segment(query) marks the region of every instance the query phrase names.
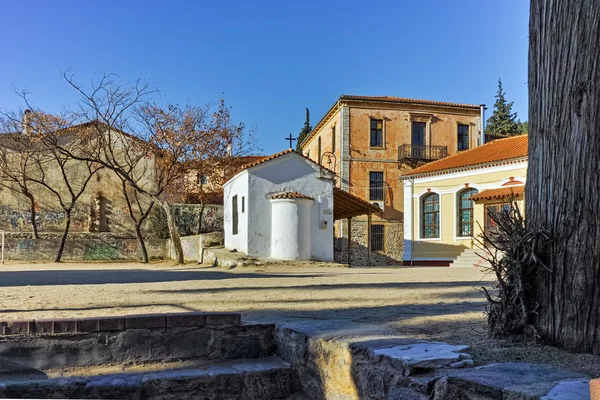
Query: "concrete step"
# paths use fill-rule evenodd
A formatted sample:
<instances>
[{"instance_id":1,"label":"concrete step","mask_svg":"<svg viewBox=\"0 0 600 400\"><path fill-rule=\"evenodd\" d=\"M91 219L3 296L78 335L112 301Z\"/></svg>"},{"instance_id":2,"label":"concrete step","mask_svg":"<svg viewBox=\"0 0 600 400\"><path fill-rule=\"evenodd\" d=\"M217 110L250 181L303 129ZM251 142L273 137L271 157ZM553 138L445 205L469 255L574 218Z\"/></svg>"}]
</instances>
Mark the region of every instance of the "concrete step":
<instances>
[{"instance_id":1,"label":"concrete step","mask_svg":"<svg viewBox=\"0 0 600 400\"><path fill-rule=\"evenodd\" d=\"M489 263L483 256L485 256L484 251L480 249L465 249L450 265L450 267L455 268L464 268L485 267L489 267Z\"/></svg>"},{"instance_id":2,"label":"concrete step","mask_svg":"<svg viewBox=\"0 0 600 400\"><path fill-rule=\"evenodd\" d=\"M257 400L284 399L294 395L297 385L290 364L272 355L268 358L193 365L193 368L169 368L173 365L156 364L136 365L124 367L122 373L103 373L102 366L94 368L82 368L59 372L60 377L51 377L58 372L49 372L49 378L17 382L4 382L0 387L0 398L67 398L140 399L198 399Z\"/></svg>"}]
</instances>

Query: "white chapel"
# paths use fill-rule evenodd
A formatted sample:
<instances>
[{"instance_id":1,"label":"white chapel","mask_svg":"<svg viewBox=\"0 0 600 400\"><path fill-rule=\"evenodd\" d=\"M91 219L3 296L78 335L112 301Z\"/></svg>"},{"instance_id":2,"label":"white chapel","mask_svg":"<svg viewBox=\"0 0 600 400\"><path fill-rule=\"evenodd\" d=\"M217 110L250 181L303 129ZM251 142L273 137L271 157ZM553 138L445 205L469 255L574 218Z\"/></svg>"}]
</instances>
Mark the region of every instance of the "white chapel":
<instances>
[{"instance_id":1,"label":"white chapel","mask_svg":"<svg viewBox=\"0 0 600 400\"><path fill-rule=\"evenodd\" d=\"M293 150L289 149L248 165L224 184L224 233L225 247L231 250L235 249L254 257L287 260L310 260L333 261L334 183L335 174Z\"/></svg>"}]
</instances>

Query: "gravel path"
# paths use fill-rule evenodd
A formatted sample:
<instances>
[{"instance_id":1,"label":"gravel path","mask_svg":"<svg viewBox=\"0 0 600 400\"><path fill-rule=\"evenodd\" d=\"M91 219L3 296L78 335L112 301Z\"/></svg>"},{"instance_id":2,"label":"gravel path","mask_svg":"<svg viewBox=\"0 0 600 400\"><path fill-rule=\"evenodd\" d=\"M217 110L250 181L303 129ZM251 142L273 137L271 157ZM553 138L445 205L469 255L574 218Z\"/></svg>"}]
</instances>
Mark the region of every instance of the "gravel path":
<instances>
[{"instance_id":1,"label":"gravel path","mask_svg":"<svg viewBox=\"0 0 600 400\"><path fill-rule=\"evenodd\" d=\"M61 264L10 264L0 267L0 295L2 299L2 319L77 317L131 313L157 313L179 311L240 311L245 319L265 321L283 318L340 318L402 326L449 324L482 317L484 297L474 289L481 286L484 274L474 269L424 268L391 268L355 269L328 267L292 267L274 265L228 270L191 265L175 266L165 263L146 265L136 263L104 264L65 263Z\"/></svg>"},{"instance_id":2,"label":"gravel path","mask_svg":"<svg viewBox=\"0 0 600 400\"><path fill-rule=\"evenodd\" d=\"M194 265L177 266L167 263L145 265L137 263L50 263L31 264L16 263L0 266L0 320L32 318L80 317L191 311L237 311L247 321L270 321L300 318L319 319L349 319L353 321L388 325L402 334L471 345L475 360L481 362L527 360L564 365L600 376L600 357L568 354L548 346L526 346L513 342L487 339L485 328L485 297L476 289L490 285L491 277L476 269L461 269L426 267L404 268L357 268L269 265L228 270Z\"/></svg>"}]
</instances>

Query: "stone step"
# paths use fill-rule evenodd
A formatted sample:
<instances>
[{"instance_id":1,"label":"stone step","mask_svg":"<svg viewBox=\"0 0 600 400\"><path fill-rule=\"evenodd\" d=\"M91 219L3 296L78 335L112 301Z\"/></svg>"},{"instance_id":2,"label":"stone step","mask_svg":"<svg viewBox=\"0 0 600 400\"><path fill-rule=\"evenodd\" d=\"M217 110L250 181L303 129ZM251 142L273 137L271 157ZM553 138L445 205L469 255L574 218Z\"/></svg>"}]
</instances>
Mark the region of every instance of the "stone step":
<instances>
[{"instance_id":1,"label":"stone step","mask_svg":"<svg viewBox=\"0 0 600 400\"><path fill-rule=\"evenodd\" d=\"M124 399L192 399L263 400L293 398L297 385L290 364L273 356L268 358L249 360L242 360L202 365L192 368L157 370L150 368L144 371L94 375L94 370L89 371L82 369L82 375L57 377L41 380L14 382L4 382L0 387L0 398L65 398L70 399L83 398Z\"/></svg>"},{"instance_id":2,"label":"stone step","mask_svg":"<svg viewBox=\"0 0 600 400\"><path fill-rule=\"evenodd\" d=\"M273 324L240 324L240 313L190 313L155 315L135 315L120 317L23 321L8 321L3 328L11 333L6 335L0 335L0 359L10 360L21 368L46 369L126 363L142 363L185 358L215 360L232 360L242 358L263 358L274 354Z\"/></svg>"},{"instance_id":3,"label":"stone step","mask_svg":"<svg viewBox=\"0 0 600 400\"><path fill-rule=\"evenodd\" d=\"M545 400L589 400L589 376L565 369L542 364L512 363L492 364L480 367L473 367L473 360L467 352L468 346L421 340L415 338L396 336L390 328L338 320L306 321L279 323L276 328L276 338L279 355L294 367L300 378L299 383L304 393L312 400L357 400L368 399L389 400L466 399L489 400L512 399Z\"/></svg>"},{"instance_id":4,"label":"stone step","mask_svg":"<svg viewBox=\"0 0 600 400\"><path fill-rule=\"evenodd\" d=\"M444 377L435 382L433 400L456 399L515 399L568 400L590 400L589 383L590 377L580 373L544 364L512 363L499 363L456 371L451 371Z\"/></svg>"},{"instance_id":5,"label":"stone step","mask_svg":"<svg viewBox=\"0 0 600 400\"><path fill-rule=\"evenodd\" d=\"M404 400L428 400L435 382L439 378L438 371L469 366L473 364L472 357L464 352L467 346L455 346L439 342L429 342L413 338L395 336L390 328L337 320L303 321L285 323L276 326L276 339L278 346L278 354L285 360L291 363L300 376L300 384L305 395L312 399L332 399L357 400L361 399Z\"/></svg>"}]
</instances>

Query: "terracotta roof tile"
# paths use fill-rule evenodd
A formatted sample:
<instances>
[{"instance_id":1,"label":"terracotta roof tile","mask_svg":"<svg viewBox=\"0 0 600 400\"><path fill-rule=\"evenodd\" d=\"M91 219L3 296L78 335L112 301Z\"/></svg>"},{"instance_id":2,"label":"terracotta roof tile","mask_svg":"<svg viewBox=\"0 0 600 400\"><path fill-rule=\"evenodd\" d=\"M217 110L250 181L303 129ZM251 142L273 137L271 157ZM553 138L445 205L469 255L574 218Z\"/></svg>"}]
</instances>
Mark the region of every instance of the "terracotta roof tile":
<instances>
[{"instance_id":1,"label":"terracotta roof tile","mask_svg":"<svg viewBox=\"0 0 600 400\"><path fill-rule=\"evenodd\" d=\"M279 157L291 153L295 153L304 158L310 161L315 164L319 165L314 161L300 153L292 149L288 149L269 156L265 156L250 163L243 166L238 173L249 168L263 163ZM320 167L335 175L335 172L325 167L321 166Z\"/></svg>"},{"instance_id":2,"label":"terracotta roof tile","mask_svg":"<svg viewBox=\"0 0 600 400\"><path fill-rule=\"evenodd\" d=\"M309 196L302 194L298 192L282 192L284 193L279 193L275 194L270 197L272 199L308 199L313 200L313 198Z\"/></svg>"},{"instance_id":3,"label":"terracotta roof tile","mask_svg":"<svg viewBox=\"0 0 600 400\"><path fill-rule=\"evenodd\" d=\"M498 139L475 148L426 164L411 171L403 175L405 177L418 175L431 174L442 171L452 170L498 162L506 160L527 158L528 152L528 135L522 135L503 139Z\"/></svg>"},{"instance_id":4,"label":"terracotta roof tile","mask_svg":"<svg viewBox=\"0 0 600 400\"><path fill-rule=\"evenodd\" d=\"M376 101L384 101L400 103L411 103L431 105L436 105L458 107L474 108L478 109L481 107L478 105L457 103L440 101L429 100L419 99L405 98L393 96L369 96L347 95L342 95L340 99Z\"/></svg>"},{"instance_id":5,"label":"terracotta roof tile","mask_svg":"<svg viewBox=\"0 0 600 400\"><path fill-rule=\"evenodd\" d=\"M523 196L525 187L523 184L519 186L511 186L494 189L483 190L479 193L472 196L471 200L475 201L484 200L489 200L509 198L512 195L516 197Z\"/></svg>"}]
</instances>

